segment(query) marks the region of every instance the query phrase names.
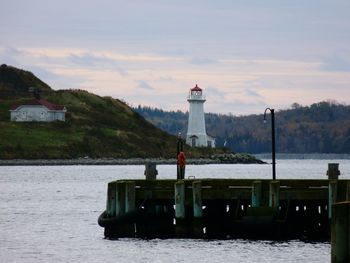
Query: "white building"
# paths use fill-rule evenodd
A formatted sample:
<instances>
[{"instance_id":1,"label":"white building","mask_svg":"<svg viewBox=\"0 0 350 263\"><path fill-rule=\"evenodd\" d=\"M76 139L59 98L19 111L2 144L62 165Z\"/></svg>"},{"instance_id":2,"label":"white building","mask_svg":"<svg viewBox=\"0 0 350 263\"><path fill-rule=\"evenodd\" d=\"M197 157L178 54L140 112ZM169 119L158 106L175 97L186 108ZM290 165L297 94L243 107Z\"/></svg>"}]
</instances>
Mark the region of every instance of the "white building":
<instances>
[{"instance_id":1,"label":"white building","mask_svg":"<svg viewBox=\"0 0 350 263\"><path fill-rule=\"evenodd\" d=\"M190 89L188 100L190 106L188 123L188 127L186 139L186 143L194 147L205 147L209 146L215 148L215 139L207 135L205 125L204 110L204 106L205 98L202 93L202 89L200 89L197 84L194 88Z\"/></svg>"},{"instance_id":2,"label":"white building","mask_svg":"<svg viewBox=\"0 0 350 263\"><path fill-rule=\"evenodd\" d=\"M67 110L65 106L57 105L51 103L45 100L41 99L35 99L33 100L21 105L12 105L10 111L11 117L11 121L20 122L33 122L31 121L40 122L49 122L58 120L61 121L65 121L65 114Z\"/></svg>"},{"instance_id":3,"label":"white building","mask_svg":"<svg viewBox=\"0 0 350 263\"><path fill-rule=\"evenodd\" d=\"M216 143L215 138L207 134L207 139L208 147L214 148L216 147Z\"/></svg>"}]
</instances>

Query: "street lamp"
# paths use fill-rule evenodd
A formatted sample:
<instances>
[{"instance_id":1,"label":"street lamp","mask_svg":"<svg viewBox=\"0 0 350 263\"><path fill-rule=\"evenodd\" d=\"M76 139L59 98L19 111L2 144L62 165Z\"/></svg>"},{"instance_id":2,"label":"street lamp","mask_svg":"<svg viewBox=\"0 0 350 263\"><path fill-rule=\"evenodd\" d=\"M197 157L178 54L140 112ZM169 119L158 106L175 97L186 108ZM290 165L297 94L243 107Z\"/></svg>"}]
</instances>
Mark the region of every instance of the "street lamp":
<instances>
[{"instance_id":1,"label":"street lamp","mask_svg":"<svg viewBox=\"0 0 350 263\"><path fill-rule=\"evenodd\" d=\"M273 180L277 179L276 178L276 169L275 152L275 124L274 109L268 108L266 108L264 112L264 123L266 123L266 112L268 109L271 113L271 117L272 133L272 172Z\"/></svg>"}]
</instances>

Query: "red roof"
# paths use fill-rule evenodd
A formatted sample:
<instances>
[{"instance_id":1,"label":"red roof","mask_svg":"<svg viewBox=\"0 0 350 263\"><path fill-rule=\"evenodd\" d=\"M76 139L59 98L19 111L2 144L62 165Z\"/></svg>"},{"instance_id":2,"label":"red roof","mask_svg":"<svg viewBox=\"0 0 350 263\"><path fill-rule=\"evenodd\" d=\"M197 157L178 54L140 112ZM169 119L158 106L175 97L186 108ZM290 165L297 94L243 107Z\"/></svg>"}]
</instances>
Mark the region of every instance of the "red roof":
<instances>
[{"instance_id":1,"label":"red roof","mask_svg":"<svg viewBox=\"0 0 350 263\"><path fill-rule=\"evenodd\" d=\"M32 100L20 105L13 105L11 106L11 110L16 110L18 107L23 106L28 106L39 105L44 106L50 110L64 110L65 107L61 105L56 105L49 102L43 99L35 99L33 100Z\"/></svg>"},{"instance_id":2,"label":"red roof","mask_svg":"<svg viewBox=\"0 0 350 263\"><path fill-rule=\"evenodd\" d=\"M198 87L197 83L195 87L190 90L192 91L202 91L202 89Z\"/></svg>"}]
</instances>

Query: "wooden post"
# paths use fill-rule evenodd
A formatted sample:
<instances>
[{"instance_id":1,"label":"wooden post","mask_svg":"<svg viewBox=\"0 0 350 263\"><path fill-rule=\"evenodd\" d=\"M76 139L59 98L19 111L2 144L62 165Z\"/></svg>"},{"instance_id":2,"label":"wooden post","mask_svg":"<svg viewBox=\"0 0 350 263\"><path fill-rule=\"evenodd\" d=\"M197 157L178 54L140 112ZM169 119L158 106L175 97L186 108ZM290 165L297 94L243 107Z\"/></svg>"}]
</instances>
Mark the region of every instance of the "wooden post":
<instances>
[{"instance_id":1,"label":"wooden post","mask_svg":"<svg viewBox=\"0 0 350 263\"><path fill-rule=\"evenodd\" d=\"M109 184L108 182L107 195L106 211L108 217L114 217L116 214L116 183L114 182L110 182Z\"/></svg>"},{"instance_id":2,"label":"wooden post","mask_svg":"<svg viewBox=\"0 0 350 263\"><path fill-rule=\"evenodd\" d=\"M193 201L193 217L194 215L193 222L193 228L192 230L194 239L195 238L202 238L204 233L203 232L203 223L202 219L203 215L202 206L202 195L201 191L202 183L201 181L193 181L192 185Z\"/></svg>"},{"instance_id":3,"label":"wooden post","mask_svg":"<svg viewBox=\"0 0 350 263\"><path fill-rule=\"evenodd\" d=\"M175 215L176 219L184 219L185 217L185 182L181 180L175 183Z\"/></svg>"},{"instance_id":4,"label":"wooden post","mask_svg":"<svg viewBox=\"0 0 350 263\"><path fill-rule=\"evenodd\" d=\"M121 181L122 182L117 182L116 187L116 216L123 215L125 212L125 203L126 205L125 196L126 196L125 191L125 182Z\"/></svg>"},{"instance_id":5,"label":"wooden post","mask_svg":"<svg viewBox=\"0 0 350 263\"><path fill-rule=\"evenodd\" d=\"M126 213L131 211L135 210L135 182L131 181L133 182L126 182L125 187L125 211Z\"/></svg>"},{"instance_id":6,"label":"wooden post","mask_svg":"<svg viewBox=\"0 0 350 263\"><path fill-rule=\"evenodd\" d=\"M331 180L333 181L329 181L328 196L328 215L329 219L331 219L332 213L332 206L337 200L337 181L335 180Z\"/></svg>"},{"instance_id":7,"label":"wooden post","mask_svg":"<svg viewBox=\"0 0 350 263\"><path fill-rule=\"evenodd\" d=\"M329 181L330 180L337 180L340 174L339 167L339 163L328 163L328 169L327 173Z\"/></svg>"},{"instance_id":8,"label":"wooden post","mask_svg":"<svg viewBox=\"0 0 350 263\"><path fill-rule=\"evenodd\" d=\"M262 182L260 181L254 181L252 185L252 207L257 207L261 206L262 187Z\"/></svg>"},{"instance_id":9,"label":"wooden post","mask_svg":"<svg viewBox=\"0 0 350 263\"><path fill-rule=\"evenodd\" d=\"M146 180L156 180L156 176L158 175L158 172L156 168L156 164L157 163L151 162L145 164L145 170L144 174L146 178Z\"/></svg>"},{"instance_id":10,"label":"wooden post","mask_svg":"<svg viewBox=\"0 0 350 263\"><path fill-rule=\"evenodd\" d=\"M202 210L202 205L201 188L202 184L201 181L194 181L192 185L193 195L193 208L194 218L202 218L203 213Z\"/></svg>"},{"instance_id":11,"label":"wooden post","mask_svg":"<svg viewBox=\"0 0 350 263\"><path fill-rule=\"evenodd\" d=\"M279 198L280 182L278 181L272 181L270 182L269 193L269 207L278 207L279 205Z\"/></svg>"},{"instance_id":12,"label":"wooden post","mask_svg":"<svg viewBox=\"0 0 350 263\"><path fill-rule=\"evenodd\" d=\"M346 197L346 201L350 201L350 182L347 182Z\"/></svg>"},{"instance_id":13,"label":"wooden post","mask_svg":"<svg viewBox=\"0 0 350 263\"><path fill-rule=\"evenodd\" d=\"M332 210L331 231L331 263L346 263L350 262L350 201L338 203L332 205Z\"/></svg>"},{"instance_id":14,"label":"wooden post","mask_svg":"<svg viewBox=\"0 0 350 263\"><path fill-rule=\"evenodd\" d=\"M176 223L175 230L175 237L182 238L187 237L188 233L188 227L189 227L186 222L185 205L185 182L182 180L180 180L175 183L175 219Z\"/></svg>"}]
</instances>

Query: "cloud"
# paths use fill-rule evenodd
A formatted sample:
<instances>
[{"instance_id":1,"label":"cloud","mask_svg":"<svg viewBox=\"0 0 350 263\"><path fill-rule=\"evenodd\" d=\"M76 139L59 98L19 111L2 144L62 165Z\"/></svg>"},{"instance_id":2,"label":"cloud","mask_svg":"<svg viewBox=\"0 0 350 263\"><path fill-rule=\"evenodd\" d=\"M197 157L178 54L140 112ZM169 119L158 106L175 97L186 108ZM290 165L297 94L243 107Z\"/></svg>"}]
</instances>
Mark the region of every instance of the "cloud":
<instances>
[{"instance_id":1,"label":"cloud","mask_svg":"<svg viewBox=\"0 0 350 263\"><path fill-rule=\"evenodd\" d=\"M258 100L253 102L249 102L237 99L236 100L228 101L222 101L219 103L213 103L209 104L206 106L207 112L218 112L225 113L229 112L233 114L234 115L243 115L255 113L263 112L263 109L266 108L266 104L263 100ZM216 110L214 109L220 109L220 111Z\"/></svg>"},{"instance_id":2,"label":"cloud","mask_svg":"<svg viewBox=\"0 0 350 263\"><path fill-rule=\"evenodd\" d=\"M337 71L346 72L350 71L350 62L343 58L336 55L325 59L323 62L323 63L320 68L321 70L330 71Z\"/></svg>"},{"instance_id":3,"label":"cloud","mask_svg":"<svg viewBox=\"0 0 350 263\"><path fill-rule=\"evenodd\" d=\"M160 82L174 82L174 78L170 76L162 76L157 80Z\"/></svg>"},{"instance_id":4,"label":"cloud","mask_svg":"<svg viewBox=\"0 0 350 263\"><path fill-rule=\"evenodd\" d=\"M244 91L245 95L249 97L262 98L262 97L259 93L254 90L250 89L245 89Z\"/></svg>"},{"instance_id":5,"label":"cloud","mask_svg":"<svg viewBox=\"0 0 350 263\"><path fill-rule=\"evenodd\" d=\"M106 66L110 67L111 66L116 66L117 64L115 60L102 56L98 56L91 54L85 53L83 54L72 54L68 57L69 61L77 65L87 67Z\"/></svg>"},{"instance_id":6,"label":"cloud","mask_svg":"<svg viewBox=\"0 0 350 263\"><path fill-rule=\"evenodd\" d=\"M141 89L148 90L154 90L154 89L147 81L143 80L139 80L138 83L137 87Z\"/></svg>"},{"instance_id":7,"label":"cloud","mask_svg":"<svg viewBox=\"0 0 350 263\"><path fill-rule=\"evenodd\" d=\"M16 48L10 47L7 47L0 49L0 58L1 64L6 64L14 66L18 66L20 64L19 61L20 61L19 58L26 54L23 53L23 52Z\"/></svg>"},{"instance_id":8,"label":"cloud","mask_svg":"<svg viewBox=\"0 0 350 263\"><path fill-rule=\"evenodd\" d=\"M206 58L198 57L194 57L189 60L189 61L191 64L198 65L204 65L213 64L217 63L217 60Z\"/></svg>"},{"instance_id":9,"label":"cloud","mask_svg":"<svg viewBox=\"0 0 350 263\"><path fill-rule=\"evenodd\" d=\"M208 86L210 87L205 88L204 92L207 98L209 99L213 97L215 97L219 99L224 99L226 94L226 93L221 90L220 89L213 86Z\"/></svg>"},{"instance_id":10,"label":"cloud","mask_svg":"<svg viewBox=\"0 0 350 263\"><path fill-rule=\"evenodd\" d=\"M118 71L122 76L127 76L128 72L120 67L118 61L112 58L101 55L99 56L93 54L85 53L83 54L71 54L68 58L68 60L72 63L77 66L81 66L87 68L111 69Z\"/></svg>"}]
</instances>

